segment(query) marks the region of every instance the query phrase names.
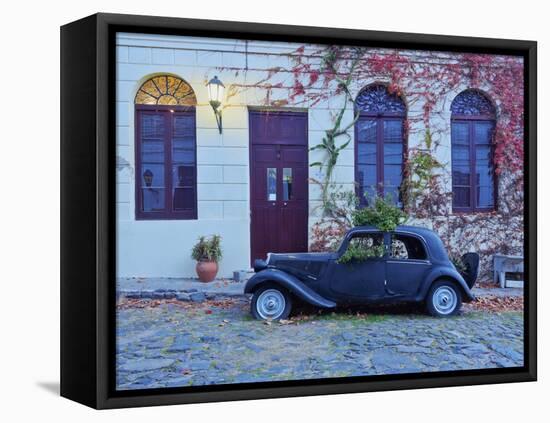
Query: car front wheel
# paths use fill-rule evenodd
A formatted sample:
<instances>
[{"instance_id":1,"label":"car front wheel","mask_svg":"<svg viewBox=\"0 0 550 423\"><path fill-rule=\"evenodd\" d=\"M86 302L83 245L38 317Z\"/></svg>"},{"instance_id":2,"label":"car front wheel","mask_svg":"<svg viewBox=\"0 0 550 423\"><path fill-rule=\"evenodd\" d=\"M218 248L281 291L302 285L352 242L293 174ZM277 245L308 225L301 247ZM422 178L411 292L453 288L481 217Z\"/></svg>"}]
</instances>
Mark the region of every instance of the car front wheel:
<instances>
[{"instance_id":1,"label":"car front wheel","mask_svg":"<svg viewBox=\"0 0 550 423\"><path fill-rule=\"evenodd\" d=\"M256 319L263 320L279 320L288 318L289 317L292 305L292 301L290 296L287 291L276 285L270 285L263 287L254 292L251 303L251 313Z\"/></svg>"},{"instance_id":2,"label":"car front wheel","mask_svg":"<svg viewBox=\"0 0 550 423\"><path fill-rule=\"evenodd\" d=\"M428 313L436 317L447 317L457 315L462 305L462 300L460 291L453 282L442 280L444 281L439 281L433 284L428 293L426 300L426 305Z\"/></svg>"}]
</instances>

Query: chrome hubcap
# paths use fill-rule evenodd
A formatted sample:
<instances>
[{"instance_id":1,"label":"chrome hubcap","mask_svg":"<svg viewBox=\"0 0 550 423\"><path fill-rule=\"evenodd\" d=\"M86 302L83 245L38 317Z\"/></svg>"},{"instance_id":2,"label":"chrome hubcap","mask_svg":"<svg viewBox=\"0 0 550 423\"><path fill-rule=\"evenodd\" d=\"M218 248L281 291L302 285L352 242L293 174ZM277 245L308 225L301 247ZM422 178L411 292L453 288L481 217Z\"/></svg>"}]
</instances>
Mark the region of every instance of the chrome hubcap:
<instances>
[{"instance_id":1,"label":"chrome hubcap","mask_svg":"<svg viewBox=\"0 0 550 423\"><path fill-rule=\"evenodd\" d=\"M433 305L437 312L444 315L449 314L453 312L457 304L457 296L455 291L451 288L447 286L441 286L435 290L432 300Z\"/></svg>"},{"instance_id":2,"label":"chrome hubcap","mask_svg":"<svg viewBox=\"0 0 550 423\"><path fill-rule=\"evenodd\" d=\"M268 289L260 294L256 304L256 308L258 313L262 319L276 319L280 317L283 313L286 307L286 303L284 295L279 291L275 289Z\"/></svg>"}]
</instances>

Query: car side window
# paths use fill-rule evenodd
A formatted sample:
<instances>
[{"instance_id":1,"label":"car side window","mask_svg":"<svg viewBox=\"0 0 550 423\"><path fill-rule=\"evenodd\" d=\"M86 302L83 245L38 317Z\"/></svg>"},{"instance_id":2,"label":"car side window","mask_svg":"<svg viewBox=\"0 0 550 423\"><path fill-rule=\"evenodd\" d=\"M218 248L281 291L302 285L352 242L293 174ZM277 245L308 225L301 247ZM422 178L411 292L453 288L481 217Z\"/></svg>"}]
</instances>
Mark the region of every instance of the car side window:
<instances>
[{"instance_id":1,"label":"car side window","mask_svg":"<svg viewBox=\"0 0 550 423\"><path fill-rule=\"evenodd\" d=\"M427 260L427 254L423 244L419 238L413 236L401 234L392 234L391 241L390 258L404 260Z\"/></svg>"},{"instance_id":2,"label":"car side window","mask_svg":"<svg viewBox=\"0 0 550 423\"><path fill-rule=\"evenodd\" d=\"M366 253L371 257L382 257L384 254L384 243L383 234L379 233L364 233L362 234L358 234L353 236L350 240L347 250L359 250Z\"/></svg>"}]
</instances>

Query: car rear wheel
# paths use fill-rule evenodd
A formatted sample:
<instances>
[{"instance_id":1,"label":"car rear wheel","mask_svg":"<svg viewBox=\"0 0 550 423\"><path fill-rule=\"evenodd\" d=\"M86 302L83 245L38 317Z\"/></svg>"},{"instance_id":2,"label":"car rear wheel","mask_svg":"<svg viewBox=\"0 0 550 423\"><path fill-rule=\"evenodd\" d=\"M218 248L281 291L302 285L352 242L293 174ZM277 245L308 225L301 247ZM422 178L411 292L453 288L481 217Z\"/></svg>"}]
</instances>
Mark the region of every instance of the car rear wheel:
<instances>
[{"instance_id":1,"label":"car rear wheel","mask_svg":"<svg viewBox=\"0 0 550 423\"><path fill-rule=\"evenodd\" d=\"M461 308L462 304L461 292L453 282L444 280L440 280L432 285L428 293L426 300L426 305L428 313L436 317L447 317L457 315Z\"/></svg>"},{"instance_id":2,"label":"car rear wheel","mask_svg":"<svg viewBox=\"0 0 550 423\"><path fill-rule=\"evenodd\" d=\"M286 290L276 285L270 285L260 288L254 292L251 303L251 313L256 319L263 320L279 320L288 318L292 307L292 299Z\"/></svg>"}]
</instances>

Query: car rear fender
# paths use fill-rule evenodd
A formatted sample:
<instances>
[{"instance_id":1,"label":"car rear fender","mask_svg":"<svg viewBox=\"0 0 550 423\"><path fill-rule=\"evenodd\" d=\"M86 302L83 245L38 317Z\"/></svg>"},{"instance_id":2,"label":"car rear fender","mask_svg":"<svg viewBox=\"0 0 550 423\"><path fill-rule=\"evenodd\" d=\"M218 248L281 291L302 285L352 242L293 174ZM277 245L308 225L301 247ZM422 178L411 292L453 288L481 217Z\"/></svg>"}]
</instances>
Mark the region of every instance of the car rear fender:
<instances>
[{"instance_id":1,"label":"car rear fender","mask_svg":"<svg viewBox=\"0 0 550 423\"><path fill-rule=\"evenodd\" d=\"M454 281L458 285L461 290L463 302L469 302L474 301L475 297L468 286L463 277L455 270L451 268L445 267L437 267L429 273L424 282L419 293L419 297L424 300L432 284L436 281L440 279L448 279Z\"/></svg>"},{"instance_id":2,"label":"car rear fender","mask_svg":"<svg viewBox=\"0 0 550 423\"><path fill-rule=\"evenodd\" d=\"M244 291L246 293L252 293L265 284L270 283L278 284L279 285L300 299L317 307L326 308L332 308L336 306L336 303L325 298L320 295L298 279L292 275L280 270L267 268L253 275L246 283Z\"/></svg>"}]
</instances>

